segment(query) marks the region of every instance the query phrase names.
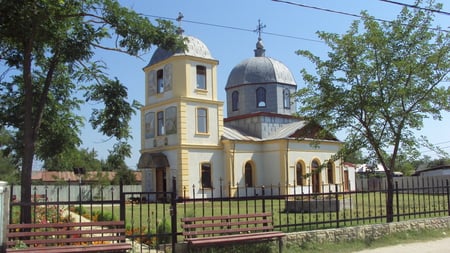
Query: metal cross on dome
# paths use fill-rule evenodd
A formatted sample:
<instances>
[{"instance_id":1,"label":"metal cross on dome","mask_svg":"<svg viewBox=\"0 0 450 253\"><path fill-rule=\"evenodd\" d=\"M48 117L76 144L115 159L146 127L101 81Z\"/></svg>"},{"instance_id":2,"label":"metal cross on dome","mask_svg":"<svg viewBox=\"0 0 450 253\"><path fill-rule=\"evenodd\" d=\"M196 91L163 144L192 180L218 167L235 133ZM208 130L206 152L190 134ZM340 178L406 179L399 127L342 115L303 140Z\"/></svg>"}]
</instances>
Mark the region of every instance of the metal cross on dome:
<instances>
[{"instance_id":1,"label":"metal cross on dome","mask_svg":"<svg viewBox=\"0 0 450 253\"><path fill-rule=\"evenodd\" d=\"M176 21L178 21L178 27L177 32L178 34L182 34L184 31L181 26L181 22L184 17L184 15L180 12L179 11L178 18L177 16Z\"/></svg>"},{"instance_id":2,"label":"metal cross on dome","mask_svg":"<svg viewBox=\"0 0 450 253\"><path fill-rule=\"evenodd\" d=\"M256 29L253 31L258 33L258 39L261 40L261 34L263 29L266 28L266 25L262 24L260 19L258 19L258 25Z\"/></svg>"}]
</instances>

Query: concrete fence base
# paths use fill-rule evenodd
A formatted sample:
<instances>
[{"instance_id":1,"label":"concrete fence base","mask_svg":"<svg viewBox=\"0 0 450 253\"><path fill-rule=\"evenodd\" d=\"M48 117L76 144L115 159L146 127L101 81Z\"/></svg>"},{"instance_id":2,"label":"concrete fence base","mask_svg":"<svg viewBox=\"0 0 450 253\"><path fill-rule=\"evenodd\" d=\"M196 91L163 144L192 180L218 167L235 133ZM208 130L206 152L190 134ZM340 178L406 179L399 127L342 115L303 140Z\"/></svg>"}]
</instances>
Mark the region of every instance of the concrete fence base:
<instances>
[{"instance_id":1,"label":"concrete fence base","mask_svg":"<svg viewBox=\"0 0 450 253\"><path fill-rule=\"evenodd\" d=\"M377 239L392 233L408 231L415 231L425 229L441 229L450 228L450 216L447 217L431 218L411 220L408 221L394 222L386 224L362 225L360 226L332 229L309 231L295 232L287 234L284 243L286 245L301 245L302 243L309 242L321 243L326 242L341 242L355 240Z\"/></svg>"}]
</instances>

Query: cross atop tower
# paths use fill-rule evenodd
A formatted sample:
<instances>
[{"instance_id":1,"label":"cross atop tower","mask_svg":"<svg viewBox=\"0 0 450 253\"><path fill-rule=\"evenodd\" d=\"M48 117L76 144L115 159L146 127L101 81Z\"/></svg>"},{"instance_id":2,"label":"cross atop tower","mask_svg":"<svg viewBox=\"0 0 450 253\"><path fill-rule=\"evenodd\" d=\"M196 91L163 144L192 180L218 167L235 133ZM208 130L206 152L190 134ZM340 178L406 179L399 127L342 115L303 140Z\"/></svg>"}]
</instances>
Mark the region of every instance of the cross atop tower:
<instances>
[{"instance_id":1,"label":"cross atop tower","mask_svg":"<svg viewBox=\"0 0 450 253\"><path fill-rule=\"evenodd\" d=\"M266 28L266 25L262 24L259 18L258 21L258 25L256 29L253 31L258 33L258 40L261 40L261 34L263 29Z\"/></svg>"},{"instance_id":2,"label":"cross atop tower","mask_svg":"<svg viewBox=\"0 0 450 253\"><path fill-rule=\"evenodd\" d=\"M178 18L177 16L176 21L178 21L178 27L177 32L178 34L182 34L184 31L181 26L181 23L183 22L181 22L184 17L184 15L180 12L179 11Z\"/></svg>"}]
</instances>

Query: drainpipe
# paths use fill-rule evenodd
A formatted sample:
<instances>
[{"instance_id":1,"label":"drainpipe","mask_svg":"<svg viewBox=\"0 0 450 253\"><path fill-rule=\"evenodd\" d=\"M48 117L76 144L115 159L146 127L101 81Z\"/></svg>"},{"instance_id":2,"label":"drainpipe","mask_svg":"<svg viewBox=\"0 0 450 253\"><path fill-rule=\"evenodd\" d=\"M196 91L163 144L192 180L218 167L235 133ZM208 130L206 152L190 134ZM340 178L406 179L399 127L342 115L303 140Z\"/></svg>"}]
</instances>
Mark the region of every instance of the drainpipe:
<instances>
[{"instance_id":1,"label":"drainpipe","mask_svg":"<svg viewBox=\"0 0 450 253\"><path fill-rule=\"evenodd\" d=\"M286 189L286 194L289 194L289 139L287 139L286 142L286 146L285 163L285 169Z\"/></svg>"}]
</instances>

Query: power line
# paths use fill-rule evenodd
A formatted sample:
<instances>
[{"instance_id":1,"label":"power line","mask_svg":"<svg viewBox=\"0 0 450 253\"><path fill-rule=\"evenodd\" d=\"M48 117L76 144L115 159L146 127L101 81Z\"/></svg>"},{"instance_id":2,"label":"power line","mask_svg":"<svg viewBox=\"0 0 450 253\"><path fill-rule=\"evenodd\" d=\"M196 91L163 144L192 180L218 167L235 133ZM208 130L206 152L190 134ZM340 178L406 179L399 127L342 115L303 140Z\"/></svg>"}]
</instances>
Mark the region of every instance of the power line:
<instances>
[{"instance_id":1,"label":"power line","mask_svg":"<svg viewBox=\"0 0 450 253\"><path fill-rule=\"evenodd\" d=\"M448 12L443 11L435 9L426 8L415 5L408 4L394 1L388 0L378 0L380 1L389 3L394 4L411 8L420 9L420 10L429 11L437 13L446 15L450 15L450 13Z\"/></svg>"},{"instance_id":2,"label":"power line","mask_svg":"<svg viewBox=\"0 0 450 253\"><path fill-rule=\"evenodd\" d=\"M254 29L250 29L238 27L224 25L209 23L197 21L183 19L183 22L195 24L200 25L215 27L227 29L235 30L254 33L255 31ZM279 34L280 33L262 32L264 31L260 32L263 34L293 39L301 40L319 43L324 43L323 41L301 37L289 35ZM140 13L140 15L148 17L162 19L176 21L176 19L174 18L165 17Z\"/></svg>"},{"instance_id":3,"label":"power line","mask_svg":"<svg viewBox=\"0 0 450 253\"><path fill-rule=\"evenodd\" d=\"M280 3L282 3L299 7L307 8L322 11L324 11L337 14L349 16L359 18L363 18L363 16L356 14L340 11L318 7L302 4L290 1L284 0L272 0L272 1ZM372 17L376 21L382 22L393 23L393 21L378 18ZM447 30L439 28L431 28L429 29L445 32L450 32L449 30Z\"/></svg>"}]
</instances>

